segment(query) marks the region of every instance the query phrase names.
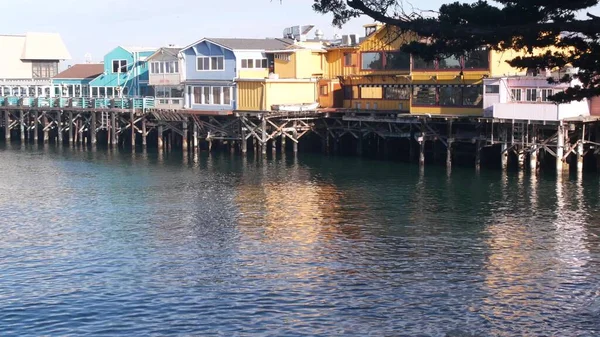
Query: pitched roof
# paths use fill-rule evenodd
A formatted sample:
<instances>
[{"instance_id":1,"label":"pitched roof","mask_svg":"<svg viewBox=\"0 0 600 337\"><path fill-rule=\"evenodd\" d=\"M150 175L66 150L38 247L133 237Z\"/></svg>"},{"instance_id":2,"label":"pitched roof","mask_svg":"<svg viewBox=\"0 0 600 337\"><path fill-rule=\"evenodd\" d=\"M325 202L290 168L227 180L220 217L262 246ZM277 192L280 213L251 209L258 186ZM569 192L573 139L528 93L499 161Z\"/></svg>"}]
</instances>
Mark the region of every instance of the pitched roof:
<instances>
[{"instance_id":1,"label":"pitched roof","mask_svg":"<svg viewBox=\"0 0 600 337\"><path fill-rule=\"evenodd\" d=\"M165 53L176 57L178 54L182 49L181 47L161 47L146 59L151 59L158 55L163 54Z\"/></svg>"},{"instance_id":2,"label":"pitched roof","mask_svg":"<svg viewBox=\"0 0 600 337\"><path fill-rule=\"evenodd\" d=\"M282 49L294 42L290 39L264 39L236 38L207 38L204 40L208 40L232 50L275 50Z\"/></svg>"},{"instance_id":3,"label":"pitched roof","mask_svg":"<svg viewBox=\"0 0 600 337\"><path fill-rule=\"evenodd\" d=\"M129 46L119 46L122 48L131 53L134 52L153 52L157 50L157 48L147 47Z\"/></svg>"},{"instance_id":4,"label":"pitched roof","mask_svg":"<svg viewBox=\"0 0 600 337\"><path fill-rule=\"evenodd\" d=\"M53 33L27 33L25 36L25 42L20 59L27 60L64 60L71 59L71 57L59 34Z\"/></svg>"},{"instance_id":5,"label":"pitched roof","mask_svg":"<svg viewBox=\"0 0 600 337\"><path fill-rule=\"evenodd\" d=\"M104 64L76 64L58 74L53 78L60 79L78 79L95 78L104 72Z\"/></svg>"}]
</instances>

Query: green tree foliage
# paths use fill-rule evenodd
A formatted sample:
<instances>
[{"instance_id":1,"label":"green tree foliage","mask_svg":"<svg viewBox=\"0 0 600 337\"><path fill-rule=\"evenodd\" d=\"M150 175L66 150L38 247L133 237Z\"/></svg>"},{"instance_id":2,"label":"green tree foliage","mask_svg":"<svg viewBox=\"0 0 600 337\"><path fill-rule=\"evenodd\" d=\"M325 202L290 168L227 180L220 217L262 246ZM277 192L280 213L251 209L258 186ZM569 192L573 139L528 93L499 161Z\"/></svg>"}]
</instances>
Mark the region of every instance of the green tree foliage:
<instances>
[{"instance_id":1,"label":"green tree foliage","mask_svg":"<svg viewBox=\"0 0 600 337\"><path fill-rule=\"evenodd\" d=\"M600 95L600 17L584 12L588 9L598 4L599 0L496 0L492 3L482 0L472 3L462 3L456 2L442 5L437 12L408 9L409 3L399 0L314 0L313 8L316 12L333 14L333 24L339 26L356 17L365 15L377 21L397 27L401 31L411 31L417 33L422 39L402 47L402 51L411 53L426 61L441 57L467 55L474 50L483 46L499 51L514 50L526 50L528 54L508 61L511 66L523 69L561 69L568 65L580 69L575 75L564 74L556 81L569 82L575 77L583 84L556 95L552 98L560 103ZM552 47L557 47L542 54L534 53L534 49Z\"/></svg>"}]
</instances>

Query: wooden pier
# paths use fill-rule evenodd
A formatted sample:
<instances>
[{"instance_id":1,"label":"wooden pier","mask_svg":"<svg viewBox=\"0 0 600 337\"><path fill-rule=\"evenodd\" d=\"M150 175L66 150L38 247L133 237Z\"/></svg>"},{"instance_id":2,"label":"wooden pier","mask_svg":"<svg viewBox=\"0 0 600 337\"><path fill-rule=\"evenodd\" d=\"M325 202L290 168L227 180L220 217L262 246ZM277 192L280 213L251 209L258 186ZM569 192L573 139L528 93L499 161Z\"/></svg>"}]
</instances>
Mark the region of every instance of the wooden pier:
<instances>
[{"instance_id":1,"label":"wooden pier","mask_svg":"<svg viewBox=\"0 0 600 337\"><path fill-rule=\"evenodd\" d=\"M44 99L0 97L0 122L6 141L18 139L22 142L50 142L58 144L93 146L104 144L109 147L124 146L157 147L159 151L178 149L185 151L214 150L218 147L245 154L249 151L261 154L289 151L298 152L301 140L311 134L313 148L316 138L320 151L327 153L352 152L358 155L378 153L406 158L424 165L431 162L443 163L450 168L458 157L462 163L470 162L479 170L484 162L504 168L512 167L533 172L552 166L559 172L572 169L580 173L586 167L600 169L600 122L597 117L576 118L559 121L507 120L473 116L415 115L390 111L363 111L347 109L323 109L299 112L286 112L162 110L154 108L153 98L107 99L65 98Z\"/></svg>"}]
</instances>

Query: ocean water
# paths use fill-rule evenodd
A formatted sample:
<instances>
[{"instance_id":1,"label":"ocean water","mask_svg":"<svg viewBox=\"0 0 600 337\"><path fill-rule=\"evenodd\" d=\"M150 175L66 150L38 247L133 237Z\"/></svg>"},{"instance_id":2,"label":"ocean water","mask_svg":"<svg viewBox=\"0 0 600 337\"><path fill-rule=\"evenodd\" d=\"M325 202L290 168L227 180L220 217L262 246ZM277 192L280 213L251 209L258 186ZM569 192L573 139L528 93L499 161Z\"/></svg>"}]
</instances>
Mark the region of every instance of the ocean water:
<instances>
[{"instance_id":1,"label":"ocean water","mask_svg":"<svg viewBox=\"0 0 600 337\"><path fill-rule=\"evenodd\" d=\"M479 173L470 168L420 167L404 163L306 154L260 157L225 154L137 153L113 150L93 150L2 144L0 154L0 336L149 336L600 336L600 180L593 172L582 177L483 170Z\"/></svg>"}]
</instances>

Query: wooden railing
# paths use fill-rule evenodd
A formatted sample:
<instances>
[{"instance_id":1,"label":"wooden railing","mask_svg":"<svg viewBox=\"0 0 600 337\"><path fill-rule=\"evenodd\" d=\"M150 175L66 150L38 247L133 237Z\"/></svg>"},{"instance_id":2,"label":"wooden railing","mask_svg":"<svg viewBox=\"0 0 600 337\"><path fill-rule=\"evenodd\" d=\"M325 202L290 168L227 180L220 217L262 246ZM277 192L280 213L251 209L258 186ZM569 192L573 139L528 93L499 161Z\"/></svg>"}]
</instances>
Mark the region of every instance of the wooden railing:
<instances>
[{"instance_id":1,"label":"wooden railing","mask_svg":"<svg viewBox=\"0 0 600 337\"><path fill-rule=\"evenodd\" d=\"M132 108L145 110L146 109L151 109L155 107L155 98L151 97L127 98L99 98L77 97L68 98L64 97L49 98L45 97L30 97L0 96L0 106L5 107L20 107L43 108L69 108L92 109L130 109Z\"/></svg>"}]
</instances>

